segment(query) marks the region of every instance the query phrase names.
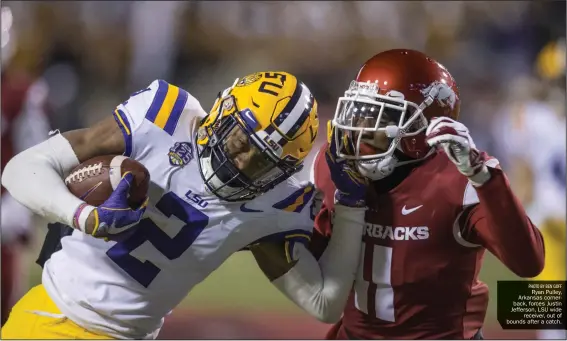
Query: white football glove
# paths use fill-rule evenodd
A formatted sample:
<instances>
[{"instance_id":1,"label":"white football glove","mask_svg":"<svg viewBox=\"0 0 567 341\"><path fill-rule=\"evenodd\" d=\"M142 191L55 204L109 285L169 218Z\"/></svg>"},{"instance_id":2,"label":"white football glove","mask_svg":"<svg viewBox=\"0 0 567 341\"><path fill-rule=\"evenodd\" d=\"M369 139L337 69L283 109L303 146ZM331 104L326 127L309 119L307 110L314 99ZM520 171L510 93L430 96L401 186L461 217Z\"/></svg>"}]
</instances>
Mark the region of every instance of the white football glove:
<instances>
[{"instance_id":1,"label":"white football glove","mask_svg":"<svg viewBox=\"0 0 567 341\"><path fill-rule=\"evenodd\" d=\"M460 173L468 177L471 182L476 186L480 186L490 179L490 174L476 147L467 127L461 123L447 117L438 117L431 120L426 131L426 140L430 147L441 146L444 150L448 157L456 166Z\"/></svg>"}]
</instances>

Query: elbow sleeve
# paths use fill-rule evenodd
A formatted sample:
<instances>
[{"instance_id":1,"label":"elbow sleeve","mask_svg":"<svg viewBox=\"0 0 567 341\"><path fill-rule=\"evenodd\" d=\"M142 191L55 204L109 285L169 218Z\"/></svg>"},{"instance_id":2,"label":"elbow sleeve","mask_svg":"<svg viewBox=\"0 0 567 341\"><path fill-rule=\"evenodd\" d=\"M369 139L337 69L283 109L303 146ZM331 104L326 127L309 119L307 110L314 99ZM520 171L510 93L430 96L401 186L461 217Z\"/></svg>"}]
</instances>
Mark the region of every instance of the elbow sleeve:
<instances>
[{"instance_id":1,"label":"elbow sleeve","mask_svg":"<svg viewBox=\"0 0 567 341\"><path fill-rule=\"evenodd\" d=\"M73 216L76 209L83 201L79 199L69 192L63 180L64 175L80 163L68 140L58 134L45 141L20 153L10 160L3 170L2 179L2 184L18 202L27 207L35 213L43 217L50 222L58 222L72 226Z\"/></svg>"}]
</instances>

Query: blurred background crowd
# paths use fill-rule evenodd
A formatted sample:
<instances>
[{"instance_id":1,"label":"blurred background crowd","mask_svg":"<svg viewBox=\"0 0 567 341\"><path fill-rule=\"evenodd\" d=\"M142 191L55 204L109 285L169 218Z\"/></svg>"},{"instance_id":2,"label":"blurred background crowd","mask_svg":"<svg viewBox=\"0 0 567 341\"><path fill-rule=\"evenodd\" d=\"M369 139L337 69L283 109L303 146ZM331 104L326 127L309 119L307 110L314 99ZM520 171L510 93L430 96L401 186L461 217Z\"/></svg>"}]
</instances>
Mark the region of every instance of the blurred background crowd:
<instances>
[{"instance_id":1,"label":"blurred background crowd","mask_svg":"<svg viewBox=\"0 0 567 341\"><path fill-rule=\"evenodd\" d=\"M46 114L51 129L69 130L83 127L111 113L116 105L128 98L129 94L160 78L186 89L208 110L219 90L226 88L238 77L261 70L284 70L295 74L309 86L320 103L319 116L325 121L333 116L337 98L342 95L364 61L380 51L392 48L409 48L423 51L444 64L456 79L462 98L461 119L470 129L477 145L499 159L534 222L546 230L546 249L555 250L543 275L547 279L565 279L565 19L565 1L417 1L413 2L391 1L281 1L3 1L2 23L2 76L24 72L41 82L47 106ZM242 270L248 263L247 255L238 255L190 296L197 308L254 305L261 313L246 318L247 314L216 312L204 320L209 327L199 332L199 323L184 323L189 319L196 319L195 308L173 314L172 320L182 321L179 327L170 321L162 337L199 337L208 338L277 337L267 325L274 324L270 314L284 313L302 322L285 328L277 326L281 337L322 337L325 328L288 305L253 269ZM488 337L506 337L513 334L501 334L494 314L496 280L515 278L489 256L482 276L492 287L491 316L487 316ZM39 281L39 267L27 264L37 256L37 247L28 250L24 268L33 270L30 279L20 284L23 289ZM40 228L32 230L34 243L41 244L43 232ZM41 139L47 138L47 129L42 133L32 133ZM534 337L527 333L518 332L513 337ZM2 137L4 142L5 126L4 112L2 118ZM326 134L320 130L320 144ZM261 289L250 284L260 282ZM234 297L246 303L234 303ZM232 315L238 322L229 322Z\"/></svg>"}]
</instances>

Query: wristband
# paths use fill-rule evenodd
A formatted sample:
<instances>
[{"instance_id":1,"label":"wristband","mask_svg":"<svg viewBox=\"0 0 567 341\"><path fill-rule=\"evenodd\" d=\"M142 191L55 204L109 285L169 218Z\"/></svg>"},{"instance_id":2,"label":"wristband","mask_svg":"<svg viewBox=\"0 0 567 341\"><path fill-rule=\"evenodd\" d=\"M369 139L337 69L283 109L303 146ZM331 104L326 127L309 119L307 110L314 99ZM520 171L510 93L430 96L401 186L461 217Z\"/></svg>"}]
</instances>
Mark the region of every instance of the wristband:
<instances>
[{"instance_id":1,"label":"wristband","mask_svg":"<svg viewBox=\"0 0 567 341\"><path fill-rule=\"evenodd\" d=\"M90 214L95 208L94 206L89 205L85 203L82 203L76 210L74 214L73 221L73 227L85 233L86 233L86 222Z\"/></svg>"}]
</instances>

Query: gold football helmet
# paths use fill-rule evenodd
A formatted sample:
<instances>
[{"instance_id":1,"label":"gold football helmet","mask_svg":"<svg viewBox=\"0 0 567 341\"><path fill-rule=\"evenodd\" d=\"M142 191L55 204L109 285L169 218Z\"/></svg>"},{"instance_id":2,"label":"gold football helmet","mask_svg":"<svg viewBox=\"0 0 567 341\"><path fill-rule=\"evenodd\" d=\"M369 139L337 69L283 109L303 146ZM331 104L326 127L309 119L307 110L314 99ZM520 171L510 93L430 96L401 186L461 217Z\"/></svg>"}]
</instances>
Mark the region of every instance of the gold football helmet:
<instances>
[{"instance_id":1,"label":"gold football helmet","mask_svg":"<svg viewBox=\"0 0 567 341\"><path fill-rule=\"evenodd\" d=\"M201 175L205 184L212 193L221 199L229 201L249 200L267 191L297 172L303 167L303 161L310 151L316 138L319 124L317 112L317 103L309 89L294 76L286 72L258 72L236 80L233 85L219 94L208 116L201 121L197 135L198 156Z\"/></svg>"}]
</instances>

